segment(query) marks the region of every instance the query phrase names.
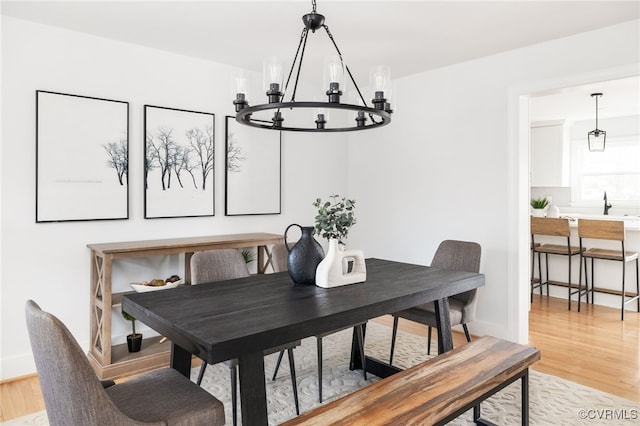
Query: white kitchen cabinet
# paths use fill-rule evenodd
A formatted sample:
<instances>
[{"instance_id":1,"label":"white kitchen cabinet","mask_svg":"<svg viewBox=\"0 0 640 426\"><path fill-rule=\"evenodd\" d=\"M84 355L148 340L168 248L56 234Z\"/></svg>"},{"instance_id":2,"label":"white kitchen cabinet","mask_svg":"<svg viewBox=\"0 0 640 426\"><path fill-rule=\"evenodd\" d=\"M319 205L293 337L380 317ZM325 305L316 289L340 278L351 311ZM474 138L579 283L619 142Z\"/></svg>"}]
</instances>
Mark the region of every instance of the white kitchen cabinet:
<instances>
[{"instance_id":1,"label":"white kitchen cabinet","mask_svg":"<svg viewBox=\"0 0 640 426\"><path fill-rule=\"evenodd\" d=\"M568 127L564 121L555 121L551 122L537 122L531 123L530 134L531 187L568 187L570 184L569 164L570 156L570 141L568 131Z\"/></svg>"}]
</instances>

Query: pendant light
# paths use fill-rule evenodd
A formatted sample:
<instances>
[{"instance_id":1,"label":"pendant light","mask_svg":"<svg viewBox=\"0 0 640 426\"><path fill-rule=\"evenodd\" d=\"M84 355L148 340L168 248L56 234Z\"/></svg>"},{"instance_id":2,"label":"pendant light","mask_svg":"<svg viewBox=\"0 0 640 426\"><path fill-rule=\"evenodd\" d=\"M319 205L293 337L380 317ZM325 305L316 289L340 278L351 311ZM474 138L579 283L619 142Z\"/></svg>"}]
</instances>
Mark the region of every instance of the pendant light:
<instances>
[{"instance_id":1,"label":"pendant light","mask_svg":"<svg viewBox=\"0 0 640 426\"><path fill-rule=\"evenodd\" d=\"M590 152L600 152L604 151L605 147L606 137L606 131L598 129L598 97L602 96L602 93L592 93L590 97L595 97L596 103L596 110L595 129L588 133L588 147Z\"/></svg>"},{"instance_id":2,"label":"pendant light","mask_svg":"<svg viewBox=\"0 0 640 426\"><path fill-rule=\"evenodd\" d=\"M378 67L370 76L374 92L371 101L372 106L368 105L343 58L333 36L324 22L326 17L316 12L316 1L312 0L312 11L301 18L304 25L296 53L285 83L282 64L272 58L266 61L263 70L264 87L267 95L267 103L250 106L246 93L238 87L235 100L236 121L241 124L264 129L309 132L340 132L361 130L384 126L390 123L392 110L388 99L390 94L390 76L388 68ZM297 101L296 96L308 35L323 28L334 47L337 55L325 62L322 96L326 96L326 101L311 100L307 101ZM342 103L341 99L347 76L353 85L358 97L356 103ZM312 112L304 115L309 119L302 123L287 124L287 113L296 109L305 109ZM337 120L333 123L329 112L335 110L350 110L354 115L349 124ZM290 88L292 82L290 100L285 100Z\"/></svg>"}]
</instances>

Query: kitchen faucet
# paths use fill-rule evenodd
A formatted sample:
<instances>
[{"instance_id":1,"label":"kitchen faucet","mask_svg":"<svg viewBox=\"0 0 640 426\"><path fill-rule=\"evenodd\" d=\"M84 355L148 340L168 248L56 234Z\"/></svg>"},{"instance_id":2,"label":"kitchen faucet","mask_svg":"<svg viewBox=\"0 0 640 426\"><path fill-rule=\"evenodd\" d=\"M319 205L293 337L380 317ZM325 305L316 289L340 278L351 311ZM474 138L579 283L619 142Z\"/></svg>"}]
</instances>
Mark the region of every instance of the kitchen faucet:
<instances>
[{"instance_id":1,"label":"kitchen faucet","mask_svg":"<svg viewBox=\"0 0 640 426\"><path fill-rule=\"evenodd\" d=\"M605 190L604 195L604 215L608 215L608 213L609 209L613 206L607 201L607 195Z\"/></svg>"}]
</instances>

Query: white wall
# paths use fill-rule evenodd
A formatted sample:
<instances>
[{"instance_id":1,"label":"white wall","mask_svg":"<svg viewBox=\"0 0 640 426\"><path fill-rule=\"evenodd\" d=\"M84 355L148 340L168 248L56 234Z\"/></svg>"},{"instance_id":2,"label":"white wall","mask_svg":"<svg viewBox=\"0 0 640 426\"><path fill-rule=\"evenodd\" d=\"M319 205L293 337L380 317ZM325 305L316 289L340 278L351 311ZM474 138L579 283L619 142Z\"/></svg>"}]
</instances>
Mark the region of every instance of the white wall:
<instances>
[{"instance_id":1,"label":"white wall","mask_svg":"<svg viewBox=\"0 0 640 426\"><path fill-rule=\"evenodd\" d=\"M526 94L540 90L591 82L600 77L620 77L618 69L624 67L624 73L639 74L639 20L419 74L396 80L397 90L402 100L390 126L375 132L350 135L349 150L349 195L357 200L360 217L349 243L364 249L366 255L429 264L439 242L444 239L477 240L483 247L481 269L486 275L486 285L480 292L477 321L469 325L472 330L526 342L528 299L528 124Z\"/></svg>"},{"instance_id":2,"label":"white wall","mask_svg":"<svg viewBox=\"0 0 640 426\"><path fill-rule=\"evenodd\" d=\"M1 146L2 266L0 279L1 301L0 380L34 372L24 318L24 302L33 299L63 320L81 344L88 349L89 331L89 300L90 258L86 244L93 243L263 231L281 233L289 223L312 224L316 209L311 204L317 196L325 197L333 193L346 193L346 136L282 134L282 215L224 217L224 115L233 113L230 88L233 69L227 66L2 16L2 142ZM129 220L35 224L35 93L37 89L127 101L130 105L130 129ZM215 193L216 217L143 220L143 104L216 113L216 158ZM167 273L181 263L176 259L154 259L145 266L152 271L157 266ZM126 287L127 277L113 277ZM129 271L133 265L122 264L119 270Z\"/></svg>"}]
</instances>

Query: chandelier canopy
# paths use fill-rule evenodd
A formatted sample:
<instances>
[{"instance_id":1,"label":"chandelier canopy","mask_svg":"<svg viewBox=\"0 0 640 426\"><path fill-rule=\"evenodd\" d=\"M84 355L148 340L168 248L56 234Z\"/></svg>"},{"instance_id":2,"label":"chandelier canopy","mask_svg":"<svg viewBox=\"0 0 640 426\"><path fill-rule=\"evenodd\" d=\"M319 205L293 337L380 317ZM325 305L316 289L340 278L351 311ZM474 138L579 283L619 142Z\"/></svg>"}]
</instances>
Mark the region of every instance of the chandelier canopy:
<instances>
[{"instance_id":1,"label":"chandelier canopy","mask_svg":"<svg viewBox=\"0 0 640 426\"><path fill-rule=\"evenodd\" d=\"M595 97L596 103L596 110L595 129L588 133L588 148L590 152L600 152L604 151L605 147L606 139L606 131L598 129L598 98L604 94L600 93L592 93L590 97Z\"/></svg>"},{"instance_id":2,"label":"chandelier canopy","mask_svg":"<svg viewBox=\"0 0 640 426\"><path fill-rule=\"evenodd\" d=\"M236 121L242 124L258 128L287 131L316 132L340 132L361 130L384 126L390 123L392 110L387 98L390 90L390 73L388 67L377 67L371 74L371 83L374 93L371 107L367 104L348 66L344 63L342 55L325 21L325 17L316 11L316 1L312 0L313 11L302 16L304 26L292 65L289 71L284 90L281 90L284 74L282 65L276 59L270 59L264 63L264 74L267 103L250 105L246 95L246 82L237 80L238 88L235 99ZM296 95L309 32L315 33L317 29L324 29L337 53L337 57L327 58L325 65L325 73L326 101L309 100L305 101L296 101ZM345 103L341 102L345 80L345 71L353 85L358 98L355 103ZM333 126L328 113L333 110L344 110L353 112L353 120L349 123L338 121ZM287 112L297 109L310 110L304 123L287 124ZM285 100L290 88L292 82L290 100ZM292 83L294 71L295 77Z\"/></svg>"}]
</instances>

